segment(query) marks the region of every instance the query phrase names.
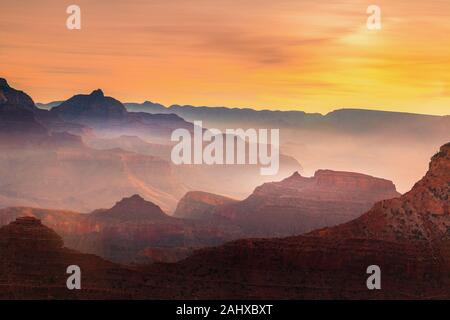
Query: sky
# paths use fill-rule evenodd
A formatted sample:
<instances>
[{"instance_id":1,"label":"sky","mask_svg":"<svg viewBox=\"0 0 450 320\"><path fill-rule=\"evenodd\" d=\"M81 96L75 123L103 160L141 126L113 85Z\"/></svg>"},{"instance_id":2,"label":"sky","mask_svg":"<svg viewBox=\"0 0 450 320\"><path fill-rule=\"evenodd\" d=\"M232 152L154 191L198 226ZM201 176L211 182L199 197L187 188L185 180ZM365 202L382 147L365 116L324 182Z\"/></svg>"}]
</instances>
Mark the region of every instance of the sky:
<instances>
[{"instance_id":1,"label":"sky","mask_svg":"<svg viewBox=\"0 0 450 320\"><path fill-rule=\"evenodd\" d=\"M450 1L387 0L275 0L18 0L12 1L0 0L0 77L7 78L11 85L27 92L38 102L63 100L79 93L88 93L97 88L124 102L141 102L149 100L167 105L182 104L239 107L252 107L256 109L296 110L324 113L341 108L359 108L443 115L450 114ZM81 7L81 30L66 29L67 7L73 3ZM368 30L366 9L373 3L381 8L381 30Z\"/></svg>"}]
</instances>

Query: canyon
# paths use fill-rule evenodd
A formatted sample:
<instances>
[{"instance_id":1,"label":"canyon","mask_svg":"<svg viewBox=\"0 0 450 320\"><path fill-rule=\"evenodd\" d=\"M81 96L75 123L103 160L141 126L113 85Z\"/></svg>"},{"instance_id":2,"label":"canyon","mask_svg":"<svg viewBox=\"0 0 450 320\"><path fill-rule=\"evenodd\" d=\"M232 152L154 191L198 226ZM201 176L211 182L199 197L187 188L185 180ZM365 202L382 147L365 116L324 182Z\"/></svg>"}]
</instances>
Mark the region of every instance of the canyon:
<instances>
[{"instance_id":1,"label":"canyon","mask_svg":"<svg viewBox=\"0 0 450 320\"><path fill-rule=\"evenodd\" d=\"M40 219L44 225L50 227L63 237L67 247L83 252L95 254L114 262L129 264L139 264L157 262L176 262L185 258L197 249L219 245L231 240L253 237L277 237L294 235L310 231L315 228L330 226L349 221L361 215L377 201L398 196L394 185L389 181L360 174L326 171L321 171L311 178L302 177L297 173L283 181L264 184L256 188L252 195L242 201L204 192L189 192L181 199L173 216L168 215L157 205L137 195L124 198L108 209L98 209L86 214L71 211L43 209L28 207L11 207L0 210L0 225L5 225L22 216L30 216Z\"/></svg>"},{"instance_id":2,"label":"canyon","mask_svg":"<svg viewBox=\"0 0 450 320\"><path fill-rule=\"evenodd\" d=\"M186 291L176 297L182 296L197 299L443 299L449 297L450 269L448 230L450 201L450 142L440 148L439 152L432 157L428 172L408 193L397 198L380 201L361 217L338 226L318 230L302 235L279 239L250 239L234 241L218 247L199 250L188 258L176 264L148 266L144 271L164 274L173 282L177 281ZM382 271L382 290L368 290L366 286L366 268L371 265L379 265Z\"/></svg>"},{"instance_id":3,"label":"canyon","mask_svg":"<svg viewBox=\"0 0 450 320\"><path fill-rule=\"evenodd\" d=\"M449 297L450 271L449 243L450 144L444 144L431 159L427 173L402 196L392 181L380 177L390 177L394 167L418 174L419 161L410 165L411 159L428 158L438 142L448 139L448 118L357 110L339 110L325 116L302 113L179 107L154 106L162 113L132 112L119 100L107 96L99 89L87 94L78 94L47 109L38 108L31 97L0 79L0 222L1 298L8 299L106 299L253 299L425 299ZM281 138L280 171L277 176L263 178L255 165L197 165L174 166L170 158L170 133L176 128L195 130L189 116L198 116L210 125L214 116L218 125L253 125L257 128L281 127L284 133ZM68 265L79 265L83 275L83 290L68 291L64 284ZM382 290L366 290L367 268L370 264L381 266ZM363 170L366 159L379 161L380 168L389 161L391 168ZM298 156L308 167L307 171L287 152ZM327 159L333 159L333 166L323 166ZM310 175L312 160L318 168ZM345 162L352 170L347 170L338 164ZM187 119L171 112L184 112Z\"/></svg>"},{"instance_id":4,"label":"canyon","mask_svg":"<svg viewBox=\"0 0 450 320\"><path fill-rule=\"evenodd\" d=\"M257 165L207 166L173 166L170 157L171 144L170 137L172 130L183 128L193 131L193 124L175 115L157 115L128 112L120 101L106 95L99 89L89 94L76 95L49 110L37 109L32 98L22 91L12 88L5 79L0 79L0 173L2 177L0 184L0 207L26 206L88 212L100 208L110 207L119 199L140 193L171 214L179 200L186 192L205 188L220 193L229 191L234 197L242 197L251 192L255 185L270 179L260 176ZM280 174L270 178L283 177L293 171L302 168L295 159L280 154ZM247 183L238 183L243 176Z\"/></svg>"},{"instance_id":5,"label":"canyon","mask_svg":"<svg viewBox=\"0 0 450 320\"><path fill-rule=\"evenodd\" d=\"M62 238L34 217L18 218L9 224L0 228L0 257L5 263L0 265L2 278L2 298L71 298L104 298L119 297L125 299L147 298L156 299L437 299L450 297L450 263L448 234L450 181L450 143L443 146L431 160L428 172L408 193L397 198L380 201L361 217L339 226L317 230L303 235L276 239L246 239L234 241L221 246L197 250L189 257L177 263L157 263L132 267L127 267L108 262L95 256L83 254L63 247ZM64 289L64 271L68 264L79 264L85 275L84 289L74 292ZM382 290L368 290L366 286L366 267L373 264L379 265L382 271ZM157 218L161 218L159 210L151 205Z\"/></svg>"}]
</instances>

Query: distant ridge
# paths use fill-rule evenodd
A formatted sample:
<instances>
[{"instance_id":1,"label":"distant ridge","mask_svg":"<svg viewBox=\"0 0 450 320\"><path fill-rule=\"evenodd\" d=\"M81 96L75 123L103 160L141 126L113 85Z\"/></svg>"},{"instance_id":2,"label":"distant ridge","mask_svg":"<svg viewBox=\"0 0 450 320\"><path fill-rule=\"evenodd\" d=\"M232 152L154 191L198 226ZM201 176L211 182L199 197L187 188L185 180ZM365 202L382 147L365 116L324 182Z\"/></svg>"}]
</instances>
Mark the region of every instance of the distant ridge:
<instances>
[{"instance_id":1,"label":"distant ridge","mask_svg":"<svg viewBox=\"0 0 450 320\"><path fill-rule=\"evenodd\" d=\"M400 195L391 181L358 173L327 170L318 170L312 178L302 177L298 172L279 182L265 183L255 188L252 194L244 200L238 201L216 195L199 192L191 192L185 195L179 203L175 215L181 217L188 217L198 219L228 219L240 227L251 237L274 237L294 235L310 231L314 229L346 222L361 215L379 200L394 198Z\"/></svg>"},{"instance_id":2,"label":"distant ridge","mask_svg":"<svg viewBox=\"0 0 450 320\"><path fill-rule=\"evenodd\" d=\"M145 112L155 114L175 114L188 121L202 120L205 127L222 129L232 127L255 128L278 128L292 130L307 130L313 132L340 134L386 134L395 137L405 137L411 139L418 137L432 141L436 139L442 143L450 130L450 116L442 116L390 111L382 111L365 109L345 108L332 111L324 115L317 113L307 113L303 111L291 110L286 111L274 110L257 110L249 108L212 107L205 106L175 105L168 107L152 102L146 102L142 104L132 103L124 103L125 107L131 112Z\"/></svg>"},{"instance_id":3,"label":"distant ridge","mask_svg":"<svg viewBox=\"0 0 450 320\"><path fill-rule=\"evenodd\" d=\"M52 109L53 112L61 116L65 120L69 121L80 120L84 118L106 118L111 119L124 117L127 112L123 104L119 101L111 97L106 97L101 89L96 89L91 94L87 95L82 94L74 96L66 101L65 101L58 106Z\"/></svg>"}]
</instances>

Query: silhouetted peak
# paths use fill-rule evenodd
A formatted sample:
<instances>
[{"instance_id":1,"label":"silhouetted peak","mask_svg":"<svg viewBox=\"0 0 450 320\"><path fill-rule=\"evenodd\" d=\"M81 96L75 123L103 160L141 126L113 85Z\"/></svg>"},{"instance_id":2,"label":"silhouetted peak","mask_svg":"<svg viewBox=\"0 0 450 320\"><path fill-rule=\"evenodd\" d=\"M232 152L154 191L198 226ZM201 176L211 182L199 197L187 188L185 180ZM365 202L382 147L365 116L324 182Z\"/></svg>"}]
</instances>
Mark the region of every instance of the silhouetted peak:
<instances>
[{"instance_id":1,"label":"silhouetted peak","mask_svg":"<svg viewBox=\"0 0 450 320\"><path fill-rule=\"evenodd\" d=\"M296 171L290 176L284 179L281 183L294 183L298 181L303 181L308 178L303 177L298 171Z\"/></svg>"},{"instance_id":2,"label":"silhouetted peak","mask_svg":"<svg viewBox=\"0 0 450 320\"><path fill-rule=\"evenodd\" d=\"M136 194L129 197L126 197L121 200L117 202L111 210L120 209L129 209L131 208L135 210L142 211L148 210L151 211L158 210L162 210L157 205L150 201L145 200L144 198L137 194Z\"/></svg>"},{"instance_id":3,"label":"silhouetted peak","mask_svg":"<svg viewBox=\"0 0 450 320\"><path fill-rule=\"evenodd\" d=\"M2 78L0 78L0 88L9 88L9 85L6 79Z\"/></svg>"},{"instance_id":4,"label":"silhouetted peak","mask_svg":"<svg viewBox=\"0 0 450 320\"><path fill-rule=\"evenodd\" d=\"M302 177L300 173L298 171L294 172L291 176L291 178L295 178Z\"/></svg>"},{"instance_id":5,"label":"silhouetted peak","mask_svg":"<svg viewBox=\"0 0 450 320\"><path fill-rule=\"evenodd\" d=\"M129 220L142 219L154 219L167 218L168 216L162 211L160 207L153 203L144 199L139 195L136 194L128 198L124 198L116 203L111 209L103 211L101 214L103 216L107 216L116 218Z\"/></svg>"},{"instance_id":6,"label":"silhouetted peak","mask_svg":"<svg viewBox=\"0 0 450 320\"><path fill-rule=\"evenodd\" d=\"M146 203L152 203L148 201L147 201L142 197L138 194L134 194L136 195L131 195L133 196L123 198L123 199L116 203L116 205L126 203L126 204L137 203L145 204Z\"/></svg>"},{"instance_id":7,"label":"silhouetted peak","mask_svg":"<svg viewBox=\"0 0 450 320\"><path fill-rule=\"evenodd\" d=\"M96 89L98 90L94 90L90 95L90 96L97 97L104 97L104 94L102 90L100 89Z\"/></svg>"},{"instance_id":8,"label":"silhouetted peak","mask_svg":"<svg viewBox=\"0 0 450 320\"><path fill-rule=\"evenodd\" d=\"M105 96L101 89L97 89L88 94L79 94L74 96L62 103L58 106L53 108L52 111L58 113L63 120L76 122L80 121L104 119L122 119L126 114L126 109L122 103L114 98Z\"/></svg>"},{"instance_id":9,"label":"silhouetted peak","mask_svg":"<svg viewBox=\"0 0 450 320\"><path fill-rule=\"evenodd\" d=\"M35 111L37 108L34 103L30 96L29 96L24 92L10 87L6 79L0 77L0 104L7 104L11 107L14 107L15 110L20 109L24 109L28 111Z\"/></svg>"}]
</instances>

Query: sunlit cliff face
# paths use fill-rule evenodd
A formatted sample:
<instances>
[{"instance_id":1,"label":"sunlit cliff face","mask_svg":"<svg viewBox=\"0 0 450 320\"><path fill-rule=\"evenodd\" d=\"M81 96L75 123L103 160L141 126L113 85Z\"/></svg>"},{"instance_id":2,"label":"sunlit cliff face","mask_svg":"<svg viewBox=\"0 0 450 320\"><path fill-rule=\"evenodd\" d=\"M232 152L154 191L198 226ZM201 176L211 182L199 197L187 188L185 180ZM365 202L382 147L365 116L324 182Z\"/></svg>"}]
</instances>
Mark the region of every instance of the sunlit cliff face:
<instances>
[{"instance_id":1,"label":"sunlit cliff face","mask_svg":"<svg viewBox=\"0 0 450 320\"><path fill-rule=\"evenodd\" d=\"M368 0L344 0L339 2L286 0L274 1L261 0L255 1L198 0L190 1L77 1L81 9L82 29L69 31L65 26L67 3L51 0L23 3L0 0L1 7L0 18L0 63L2 74L18 87L25 89L38 101L65 99L77 92L85 92L101 87L122 101L139 101L151 99L167 104L178 103L211 105L247 106L306 110L325 113L337 107L359 107L447 115L450 98L450 42L446 41L450 27L450 3L442 1L380 1L382 30L370 30L366 28Z\"/></svg>"}]
</instances>

